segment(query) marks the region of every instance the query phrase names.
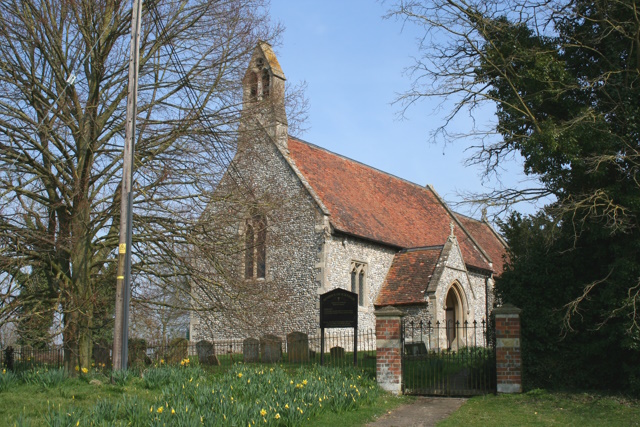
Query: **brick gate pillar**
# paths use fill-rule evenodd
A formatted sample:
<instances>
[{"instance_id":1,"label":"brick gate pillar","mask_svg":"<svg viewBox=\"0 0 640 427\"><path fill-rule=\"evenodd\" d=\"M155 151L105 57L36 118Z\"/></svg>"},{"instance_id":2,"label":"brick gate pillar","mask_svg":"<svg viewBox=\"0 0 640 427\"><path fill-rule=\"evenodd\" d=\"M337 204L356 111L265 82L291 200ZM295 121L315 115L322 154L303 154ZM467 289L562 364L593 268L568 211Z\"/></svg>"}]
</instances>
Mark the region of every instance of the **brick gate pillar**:
<instances>
[{"instance_id":1,"label":"brick gate pillar","mask_svg":"<svg viewBox=\"0 0 640 427\"><path fill-rule=\"evenodd\" d=\"M401 319L404 315L404 312L392 306L388 306L375 311L376 321L376 373L377 383L385 390L397 394L402 393L402 365L401 342Z\"/></svg>"},{"instance_id":2,"label":"brick gate pillar","mask_svg":"<svg viewBox=\"0 0 640 427\"><path fill-rule=\"evenodd\" d=\"M493 310L495 317L496 350L497 393L518 393L522 392L522 372L520 342L520 309L510 304L506 304Z\"/></svg>"}]
</instances>

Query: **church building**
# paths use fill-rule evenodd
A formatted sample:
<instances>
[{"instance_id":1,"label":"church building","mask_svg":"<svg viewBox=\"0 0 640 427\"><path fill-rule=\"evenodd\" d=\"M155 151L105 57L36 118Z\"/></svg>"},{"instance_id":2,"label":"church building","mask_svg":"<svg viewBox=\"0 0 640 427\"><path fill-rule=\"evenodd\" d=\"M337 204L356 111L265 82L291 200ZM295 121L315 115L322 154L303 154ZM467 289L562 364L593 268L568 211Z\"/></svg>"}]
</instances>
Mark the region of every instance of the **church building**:
<instances>
[{"instance_id":1,"label":"church building","mask_svg":"<svg viewBox=\"0 0 640 427\"><path fill-rule=\"evenodd\" d=\"M431 186L421 186L332 152L288 134L284 92L285 76L270 45L262 41L256 48L243 80L243 114L237 152L216 191L218 202L211 208L211 227L225 212L231 215L219 229L238 243L238 251L226 251L227 273L219 279L221 289L228 287L223 296L216 298L222 309L208 309L205 301L191 319L192 340L258 337L266 333L284 336L293 330L315 335L319 326L318 296L339 287L358 294L359 329L375 328L374 310L386 306L394 306L406 312L408 321L447 324L487 320L492 308L494 279L503 269L506 243L485 219L478 220L453 212Z\"/></svg>"}]
</instances>

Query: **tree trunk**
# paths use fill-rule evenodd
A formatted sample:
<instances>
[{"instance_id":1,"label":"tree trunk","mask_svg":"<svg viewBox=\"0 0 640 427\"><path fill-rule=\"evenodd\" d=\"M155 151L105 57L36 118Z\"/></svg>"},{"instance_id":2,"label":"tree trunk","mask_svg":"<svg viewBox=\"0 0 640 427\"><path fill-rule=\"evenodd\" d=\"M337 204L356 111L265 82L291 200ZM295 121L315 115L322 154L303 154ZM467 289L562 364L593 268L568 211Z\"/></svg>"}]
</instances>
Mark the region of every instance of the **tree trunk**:
<instances>
[{"instance_id":1,"label":"tree trunk","mask_svg":"<svg viewBox=\"0 0 640 427\"><path fill-rule=\"evenodd\" d=\"M70 308L70 304L66 304L63 306L64 314L63 344L64 352L64 368L70 376L74 376L78 373L74 368L78 365L77 340L77 311Z\"/></svg>"}]
</instances>

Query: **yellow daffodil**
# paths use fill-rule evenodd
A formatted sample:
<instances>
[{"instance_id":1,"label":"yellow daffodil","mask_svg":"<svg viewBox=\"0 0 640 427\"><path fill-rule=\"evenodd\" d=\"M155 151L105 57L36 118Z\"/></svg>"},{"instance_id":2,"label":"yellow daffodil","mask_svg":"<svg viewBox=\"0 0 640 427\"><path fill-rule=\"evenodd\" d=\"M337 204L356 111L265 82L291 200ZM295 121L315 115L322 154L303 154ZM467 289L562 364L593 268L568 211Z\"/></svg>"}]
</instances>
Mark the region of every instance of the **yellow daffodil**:
<instances>
[{"instance_id":1,"label":"yellow daffodil","mask_svg":"<svg viewBox=\"0 0 640 427\"><path fill-rule=\"evenodd\" d=\"M175 414L175 409L173 408L172 407L171 412L172 415Z\"/></svg>"},{"instance_id":2,"label":"yellow daffodil","mask_svg":"<svg viewBox=\"0 0 640 427\"><path fill-rule=\"evenodd\" d=\"M88 369L84 367L82 368L81 369L81 370L83 374L87 374L88 373Z\"/></svg>"},{"instance_id":3,"label":"yellow daffodil","mask_svg":"<svg viewBox=\"0 0 640 427\"><path fill-rule=\"evenodd\" d=\"M241 372L239 373L238 374L238 378L242 378L243 374Z\"/></svg>"},{"instance_id":4,"label":"yellow daffodil","mask_svg":"<svg viewBox=\"0 0 640 427\"><path fill-rule=\"evenodd\" d=\"M264 409L261 409L260 414L260 415L264 417L267 413L268 412Z\"/></svg>"},{"instance_id":5,"label":"yellow daffodil","mask_svg":"<svg viewBox=\"0 0 640 427\"><path fill-rule=\"evenodd\" d=\"M280 419L280 414L278 413L277 412L274 418L277 420Z\"/></svg>"},{"instance_id":6,"label":"yellow daffodil","mask_svg":"<svg viewBox=\"0 0 640 427\"><path fill-rule=\"evenodd\" d=\"M158 407L157 412L157 413L161 414L162 413L164 408L162 406Z\"/></svg>"}]
</instances>

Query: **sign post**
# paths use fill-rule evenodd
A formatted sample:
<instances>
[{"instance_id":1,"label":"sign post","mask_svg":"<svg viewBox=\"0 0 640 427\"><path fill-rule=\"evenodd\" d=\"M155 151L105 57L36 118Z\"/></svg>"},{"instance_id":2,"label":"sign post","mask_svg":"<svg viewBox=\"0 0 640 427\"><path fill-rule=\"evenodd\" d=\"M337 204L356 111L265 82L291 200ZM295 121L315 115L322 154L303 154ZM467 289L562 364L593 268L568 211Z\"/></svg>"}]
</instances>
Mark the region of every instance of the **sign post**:
<instances>
[{"instance_id":1,"label":"sign post","mask_svg":"<svg viewBox=\"0 0 640 427\"><path fill-rule=\"evenodd\" d=\"M354 366L357 366L357 349L358 317L358 294L346 290L338 288L321 295L320 296L320 317L321 339L321 356L320 361L322 366L324 361L324 340L325 336L324 331L325 328L354 328L354 339L353 344Z\"/></svg>"}]
</instances>

